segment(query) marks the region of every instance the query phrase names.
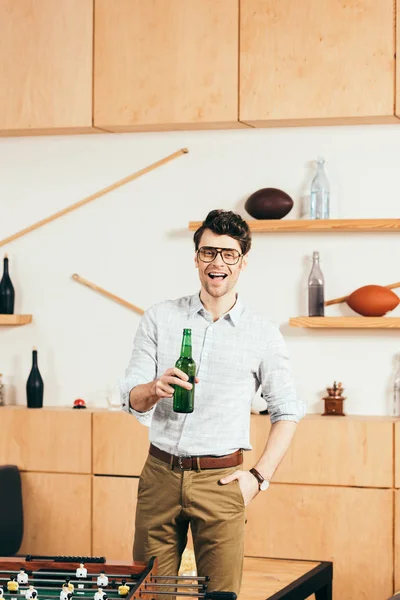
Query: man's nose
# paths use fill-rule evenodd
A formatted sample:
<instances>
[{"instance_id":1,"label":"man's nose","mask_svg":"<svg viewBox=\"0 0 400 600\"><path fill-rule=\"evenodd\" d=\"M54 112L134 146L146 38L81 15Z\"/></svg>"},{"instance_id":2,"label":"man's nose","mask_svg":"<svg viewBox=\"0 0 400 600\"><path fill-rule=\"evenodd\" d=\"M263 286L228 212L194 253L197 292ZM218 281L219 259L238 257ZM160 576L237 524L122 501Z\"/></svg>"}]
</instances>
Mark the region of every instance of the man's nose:
<instances>
[{"instance_id":1,"label":"man's nose","mask_svg":"<svg viewBox=\"0 0 400 600\"><path fill-rule=\"evenodd\" d=\"M223 266L225 264L222 258L222 257L221 253L218 253L214 259L213 262L214 265L219 266Z\"/></svg>"}]
</instances>

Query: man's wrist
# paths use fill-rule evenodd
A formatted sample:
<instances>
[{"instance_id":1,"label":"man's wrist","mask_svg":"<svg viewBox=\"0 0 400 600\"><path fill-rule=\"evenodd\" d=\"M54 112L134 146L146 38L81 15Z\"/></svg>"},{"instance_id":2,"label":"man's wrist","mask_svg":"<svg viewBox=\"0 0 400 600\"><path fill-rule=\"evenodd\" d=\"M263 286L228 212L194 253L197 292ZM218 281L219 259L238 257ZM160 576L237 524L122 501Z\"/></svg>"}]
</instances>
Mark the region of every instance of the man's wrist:
<instances>
[{"instance_id":1,"label":"man's wrist","mask_svg":"<svg viewBox=\"0 0 400 600\"><path fill-rule=\"evenodd\" d=\"M249 470L249 471L255 478L257 481L259 489L259 491L264 491L268 489L270 485L270 481L268 479L264 478L258 470L254 467Z\"/></svg>"},{"instance_id":2,"label":"man's wrist","mask_svg":"<svg viewBox=\"0 0 400 600\"><path fill-rule=\"evenodd\" d=\"M131 409L137 412L142 413L147 412L158 402L159 398L156 392L156 384L157 380L155 380L146 384L141 384L131 389L129 395L129 404Z\"/></svg>"}]
</instances>

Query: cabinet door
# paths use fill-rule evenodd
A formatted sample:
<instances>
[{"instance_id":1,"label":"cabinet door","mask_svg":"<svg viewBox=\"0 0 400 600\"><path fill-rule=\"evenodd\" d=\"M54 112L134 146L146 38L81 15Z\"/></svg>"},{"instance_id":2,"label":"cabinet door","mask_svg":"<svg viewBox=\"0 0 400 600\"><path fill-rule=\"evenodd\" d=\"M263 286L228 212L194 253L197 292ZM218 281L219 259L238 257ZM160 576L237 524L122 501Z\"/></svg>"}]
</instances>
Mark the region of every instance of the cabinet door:
<instances>
[{"instance_id":1,"label":"cabinet door","mask_svg":"<svg viewBox=\"0 0 400 600\"><path fill-rule=\"evenodd\" d=\"M238 120L238 0L95 0L95 18L94 123L100 128L115 131L240 126Z\"/></svg>"},{"instance_id":2,"label":"cabinet door","mask_svg":"<svg viewBox=\"0 0 400 600\"><path fill-rule=\"evenodd\" d=\"M394 426L395 446L394 458L395 464L395 487L400 489L400 421L397 421Z\"/></svg>"},{"instance_id":3,"label":"cabinet door","mask_svg":"<svg viewBox=\"0 0 400 600\"><path fill-rule=\"evenodd\" d=\"M334 589L334 600L380 600L391 596L393 588L393 490L324 486L315 485L311 486L275 484L267 492L259 494L247 508L245 551L246 556L333 561Z\"/></svg>"},{"instance_id":4,"label":"cabinet door","mask_svg":"<svg viewBox=\"0 0 400 600\"><path fill-rule=\"evenodd\" d=\"M148 455L149 447L149 428L139 423L134 416L121 411L104 411L93 414L93 473L100 475L118 475L139 476Z\"/></svg>"},{"instance_id":5,"label":"cabinet door","mask_svg":"<svg viewBox=\"0 0 400 600\"><path fill-rule=\"evenodd\" d=\"M1 409L0 464L15 464L20 470L27 471L57 472L62 473L91 473L92 467L92 414L88 411L72 410L68 408L44 408L36 410L30 409L20 406L8 406Z\"/></svg>"},{"instance_id":6,"label":"cabinet door","mask_svg":"<svg viewBox=\"0 0 400 600\"><path fill-rule=\"evenodd\" d=\"M139 478L93 476L93 555L98 556L104 556L108 559L132 562L136 503Z\"/></svg>"},{"instance_id":7,"label":"cabinet door","mask_svg":"<svg viewBox=\"0 0 400 600\"><path fill-rule=\"evenodd\" d=\"M24 534L22 543L19 553L23 554L83 556L88 556L92 555L91 540L91 475L86 475L24 472L21 476L22 484L24 523Z\"/></svg>"},{"instance_id":8,"label":"cabinet door","mask_svg":"<svg viewBox=\"0 0 400 600\"><path fill-rule=\"evenodd\" d=\"M313 414L308 414L299 423L293 440L289 449L274 475L274 482L279 483L314 484L362 487L393 488L393 422L391 418L350 415L343 417L323 417ZM248 469L255 464L263 452L270 429L270 420L263 415L251 415L251 442L253 450L244 453L244 467ZM398 430L400 437L400 426Z\"/></svg>"},{"instance_id":9,"label":"cabinet door","mask_svg":"<svg viewBox=\"0 0 400 600\"><path fill-rule=\"evenodd\" d=\"M394 518L395 532L395 548L394 552L395 562L395 573L394 582L395 590L400 590L400 490L395 490L395 514Z\"/></svg>"},{"instance_id":10,"label":"cabinet door","mask_svg":"<svg viewBox=\"0 0 400 600\"><path fill-rule=\"evenodd\" d=\"M240 120L257 126L267 125L282 121L291 124L303 124L308 121L327 122L334 118L338 122L374 122L395 121L394 112L395 78L394 17L393 0L342 0L303 0L297 3L290 0L241 0L240 19Z\"/></svg>"},{"instance_id":11,"label":"cabinet door","mask_svg":"<svg viewBox=\"0 0 400 600\"><path fill-rule=\"evenodd\" d=\"M0 134L25 134L42 130L65 129L72 132L75 128L90 128L92 124L92 57L93 35L93 0L0 0L0 36L2 47L2 57L0 63Z\"/></svg>"}]
</instances>

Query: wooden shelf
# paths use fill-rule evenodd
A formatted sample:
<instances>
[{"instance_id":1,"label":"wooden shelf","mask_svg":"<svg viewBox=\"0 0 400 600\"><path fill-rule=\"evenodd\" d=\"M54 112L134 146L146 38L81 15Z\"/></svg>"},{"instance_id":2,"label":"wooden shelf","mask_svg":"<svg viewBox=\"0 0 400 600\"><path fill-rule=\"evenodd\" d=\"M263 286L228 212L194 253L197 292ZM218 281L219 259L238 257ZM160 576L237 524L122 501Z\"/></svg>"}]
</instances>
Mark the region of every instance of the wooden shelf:
<instances>
[{"instance_id":1,"label":"wooden shelf","mask_svg":"<svg viewBox=\"0 0 400 600\"><path fill-rule=\"evenodd\" d=\"M256 233L267 232L330 232L334 231L347 232L400 232L400 219L343 219L311 220L280 219L276 220L247 220L251 231ZM194 231L201 226L202 222L192 221L189 224L189 230Z\"/></svg>"},{"instance_id":2,"label":"wooden shelf","mask_svg":"<svg viewBox=\"0 0 400 600\"><path fill-rule=\"evenodd\" d=\"M0 326L5 325L10 326L23 325L28 324L32 322L32 315L22 315L10 314L12 315L4 314L0 314Z\"/></svg>"},{"instance_id":3,"label":"wooden shelf","mask_svg":"<svg viewBox=\"0 0 400 600\"><path fill-rule=\"evenodd\" d=\"M289 325L293 327L320 328L374 328L378 329L387 328L391 328L395 329L400 328L400 317L368 317L356 316L344 317L340 316L324 317L313 317L301 316L299 317L294 317L289 319Z\"/></svg>"}]
</instances>

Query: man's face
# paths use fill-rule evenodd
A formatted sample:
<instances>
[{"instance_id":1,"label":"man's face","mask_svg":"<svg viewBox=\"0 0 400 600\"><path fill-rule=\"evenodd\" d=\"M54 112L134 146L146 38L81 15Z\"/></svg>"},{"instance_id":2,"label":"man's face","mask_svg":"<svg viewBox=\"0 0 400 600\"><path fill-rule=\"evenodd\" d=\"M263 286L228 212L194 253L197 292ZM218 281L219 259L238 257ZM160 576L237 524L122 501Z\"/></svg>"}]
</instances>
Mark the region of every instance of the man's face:
<instances>
[{"instance_id":1,"label":"man's face","mask_svg":"<svg viewBox=\"0 0 400 600\"><path fill-rule=\"evenodd\" d=\"M238 262L233 265L226 264L219 252L211 262L203 262L196 252L195 259L195 264L199 271L199 277L202 286L211 297L218 298L227 294L234 289L238 280L240 273L245 267L247 263L247 257L240 256ZM199 245L199 249L205 247L223 249L231 249L236 251L241 255L242 253L239 242L233 238L227 235L218 235L207 229L202 235Z\"/></svg>"}]
</instances>

